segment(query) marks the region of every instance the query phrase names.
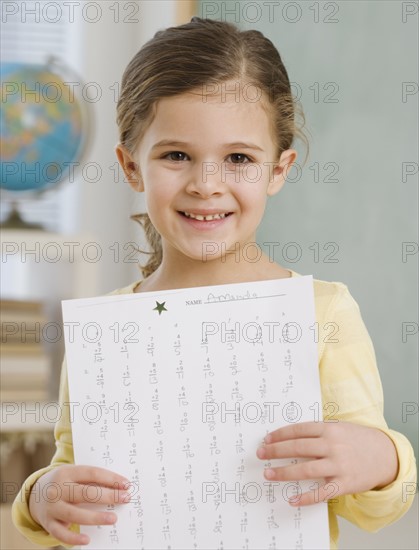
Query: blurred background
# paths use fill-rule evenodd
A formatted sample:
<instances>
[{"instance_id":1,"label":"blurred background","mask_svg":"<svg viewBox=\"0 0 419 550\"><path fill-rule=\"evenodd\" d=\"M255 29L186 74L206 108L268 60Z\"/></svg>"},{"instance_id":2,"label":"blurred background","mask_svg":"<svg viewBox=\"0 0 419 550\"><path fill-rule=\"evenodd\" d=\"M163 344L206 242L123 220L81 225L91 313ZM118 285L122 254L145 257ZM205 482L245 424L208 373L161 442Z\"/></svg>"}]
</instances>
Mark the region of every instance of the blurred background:
<instances>
[{"instance_id":1,"label":"blurred background","mask_svg":"<svg viewBox=\"0 0 419 550\"><path fill-rule=\"evenodd\" d=\"M162 0L113 2L40 2L24 1L2 2L1 72L2 82L1 156L2 284L2 481L2 548L33 548L10 528L9 510L17 487L29 473L49 463L53 451L52 422L39 410L23 425L18 412L32 403L56 399L63 351L60 329L62 299L100 295L142 278L132 246L144 246L141 230L128 216L144 210L142 199L129 188L117 164L114 148L118 141L116 106L122 73L137 50L161 28L188 22L193 15L235 22L240 28L261 30L278 48L306 118L305 130L311 151L304 165L305 147L299 140L294 145L300 155L281 193L270 199L257 242L268 253L268 243L275 243L275 260L283 266L318 279L344 282L357 302L375 347L385 398L385 416L390 427L407 435L418 455L418 361L418 1L265 2ZM377 534L365 533L341 519L341 548L418 548L417 502L403 519ZM5 402L20 402L19 408L5 408ZM36 82L49 84L38 89Z\"/></svg>"}]
</instances>

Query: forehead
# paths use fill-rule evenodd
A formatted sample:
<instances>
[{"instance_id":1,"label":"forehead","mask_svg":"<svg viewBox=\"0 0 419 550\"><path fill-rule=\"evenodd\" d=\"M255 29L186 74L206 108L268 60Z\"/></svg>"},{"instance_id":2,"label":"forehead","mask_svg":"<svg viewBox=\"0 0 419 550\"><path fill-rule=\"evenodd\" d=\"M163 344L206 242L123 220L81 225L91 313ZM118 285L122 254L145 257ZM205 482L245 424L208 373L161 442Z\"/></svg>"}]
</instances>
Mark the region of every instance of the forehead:
<instances>
[{"instance_id":1,"label":"forehead","mask_svg":"<svg viewBox=\"0 0 419 550\"><path fill-rule=\"evenodd\" d=\"M231 108L256 110L261 109L269 110L267 98L260 88L250 83L244 84L238 81L216 84L207 84L195 89L174 96L162 98L157 102L156 106L180 108L189 106L193 107L206 106Z\"/></svg>"},{"instance_id":2,"label":"forehead","mask_svg":"<svg viewBox=\"0 0 419 550\"><path fill-rule=\"evenodd\" d=\"M208 146L220 140L233 142L250 140L257 141L265 149L272 147L271 120L267 113L265 97L257 95L254 89L241 87L240 89L230 84L224 88L214 89L198 89L186 92L175 96L162 98L155 104L155 115L145 135L143 144L152 145L152 141L175 136L193 143L198 143L205 141Z\"/></svg>"},{"instance_id":3,"label":"forehead","mask_svg":"<svg viewBox=\"0 0 419 550\"><path fill-rule=\"evenodd\" d=\"M188 96L186 95L192 95L201 98L204 102L217 101L225 102L230 101L235 102L256 103L261 102L266 100L266 96L261 88L256 84L250 81L230 80L230 81L218 83L206 83L201 86L179 95Z\"/></svg>"}]
</instances>

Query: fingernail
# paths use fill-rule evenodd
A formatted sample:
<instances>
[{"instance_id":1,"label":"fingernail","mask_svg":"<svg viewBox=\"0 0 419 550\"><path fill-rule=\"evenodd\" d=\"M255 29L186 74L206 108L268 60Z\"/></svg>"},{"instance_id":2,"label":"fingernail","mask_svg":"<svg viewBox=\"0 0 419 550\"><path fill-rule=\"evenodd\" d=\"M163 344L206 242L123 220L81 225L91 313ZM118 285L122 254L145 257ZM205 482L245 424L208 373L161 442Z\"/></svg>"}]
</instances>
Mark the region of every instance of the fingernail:
<instances>
[{"instance_id":1,"label":"fingernail","mask_svg":"<svg viewBox=\"0 0 419 550\"><path fill-rule=\"evenodd\" d=\"M275 476L275 471L272 469L266 469L264 473L265 473L265 477L268 479L273 479Z\"/></svg>"},{"instance_id":2,"label":"fingernail","mask_svg":"<svg viewBox=\"0 0 419 550\"><path fill-rule=\"evenodd\" d=\"M264 439L265 444L269 444L271 442L272 438L271 434L267 434Z\"/></svg>"},{"instance_id":3,"label":"fingernail","mask_svg":"<svg viewBox=\"0 0 419 550\"><path fill-rule=\"evenodd\" d=\"M119 495L120 500L123 502L127 502L129 501L131 496L130 493L124 492Z\"/></svg>"},{"instance_id":4,"label":"fingernail","mask_svg":"<svg viewBox=\"0 0 419 550\"><path fill-rule=\"evenodd\" d=\"M106 521L109 524L114 524L116 522L116 518L115 514L107 514Z\"/></svg>"},{"instance_id":5,"label":"fingernail","mask_svg":"<svg viewBox=\"0 0 419 550\"><path fill-rule=\"evenodd\" d=\"M259 447L257 450L257 456L262 459L266 458L266 451L264 447Z\"/></svg>"}]
</instances>

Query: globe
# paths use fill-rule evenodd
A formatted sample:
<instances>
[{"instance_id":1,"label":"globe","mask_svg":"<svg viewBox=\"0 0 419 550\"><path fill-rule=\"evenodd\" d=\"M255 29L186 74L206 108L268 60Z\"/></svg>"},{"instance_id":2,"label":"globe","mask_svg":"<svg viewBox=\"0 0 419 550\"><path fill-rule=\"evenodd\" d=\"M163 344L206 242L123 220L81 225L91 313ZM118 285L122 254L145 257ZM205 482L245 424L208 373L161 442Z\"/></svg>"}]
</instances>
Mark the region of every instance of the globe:
<instances>
[{"instance_id":1,"label":"globe","mask_svg":"<svg viewBox=\"0 0 419 550\"><path fill-rule=\"evenodd\" d=\"M25 192L40 193L56 185L67 176L74 173L80 163L87 140L88 118L84 100L81 96L81 82L68 67L52 57L44 64L4 63L0 64L1 88L0 146L2 164L1 169L1 187L16 196Z\"/></svg>"}]
</instances>

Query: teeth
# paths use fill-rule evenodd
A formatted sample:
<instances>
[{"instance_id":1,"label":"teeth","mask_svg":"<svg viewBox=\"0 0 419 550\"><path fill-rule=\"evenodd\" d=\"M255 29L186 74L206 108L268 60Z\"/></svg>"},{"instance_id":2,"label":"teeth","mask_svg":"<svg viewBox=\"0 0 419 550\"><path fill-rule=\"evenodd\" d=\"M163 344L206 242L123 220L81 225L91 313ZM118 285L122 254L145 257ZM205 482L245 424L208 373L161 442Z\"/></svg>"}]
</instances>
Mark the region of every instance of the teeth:
<instances>
[{"instance_id":1,"label":"teeth","mask_svg":"<svg viewBox=\"0 0 419 550\"><path fill-rule=\"evenodd\" d=\"M223 213L212 215L203 216L203 215L188 213L189 212L184 212L185 216L190 218L199 220L200 221L209 221L217 219L224 219L226 215L227 214Z\"/></svg>"}]
</instances>

